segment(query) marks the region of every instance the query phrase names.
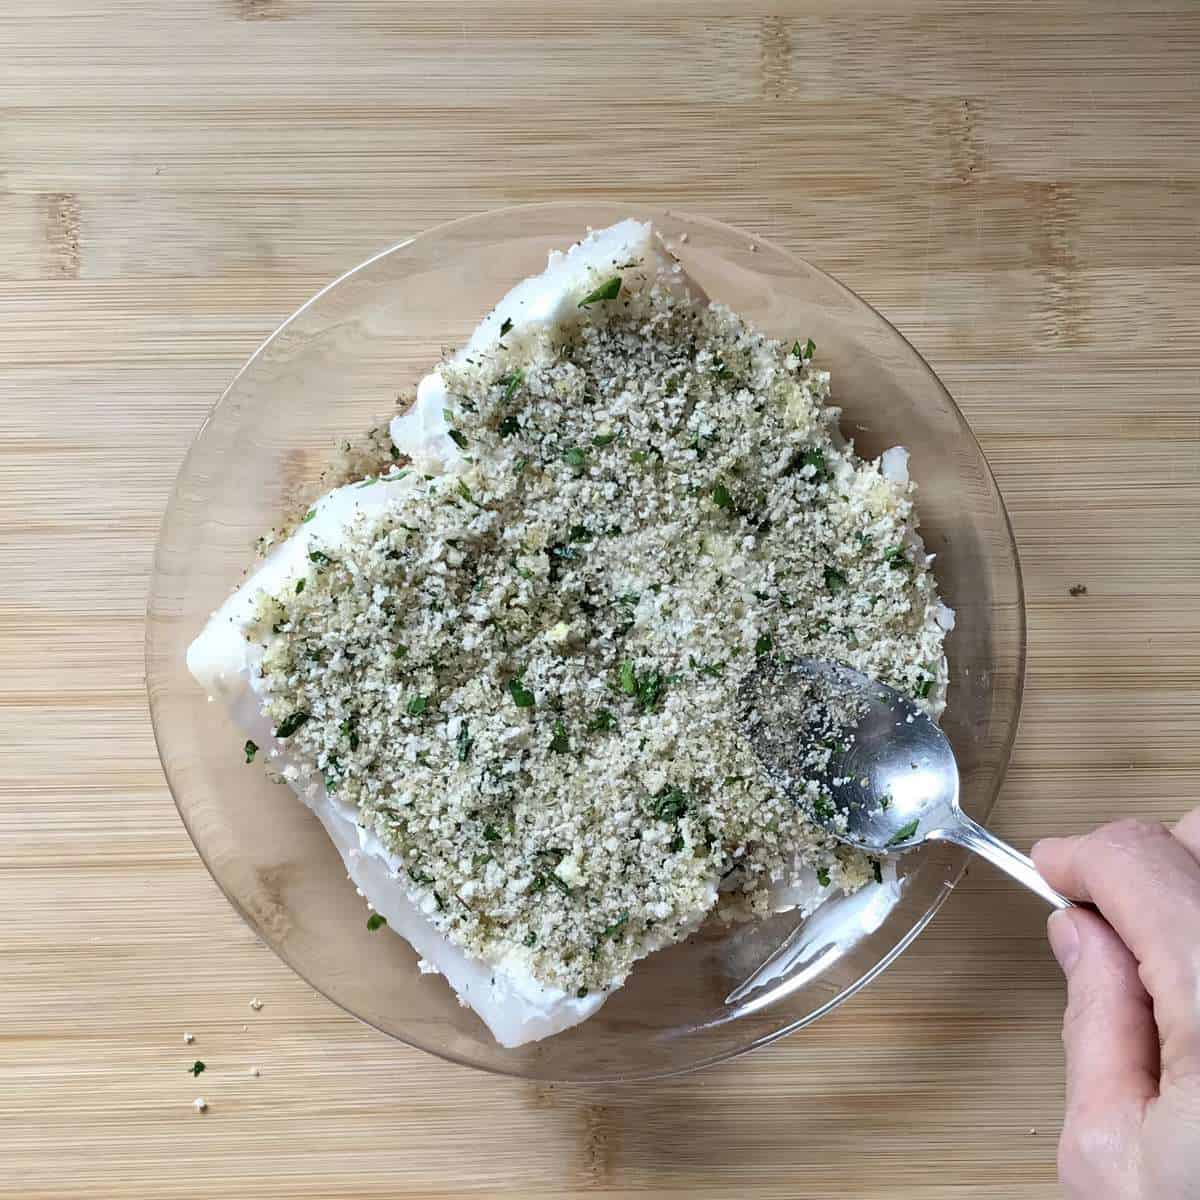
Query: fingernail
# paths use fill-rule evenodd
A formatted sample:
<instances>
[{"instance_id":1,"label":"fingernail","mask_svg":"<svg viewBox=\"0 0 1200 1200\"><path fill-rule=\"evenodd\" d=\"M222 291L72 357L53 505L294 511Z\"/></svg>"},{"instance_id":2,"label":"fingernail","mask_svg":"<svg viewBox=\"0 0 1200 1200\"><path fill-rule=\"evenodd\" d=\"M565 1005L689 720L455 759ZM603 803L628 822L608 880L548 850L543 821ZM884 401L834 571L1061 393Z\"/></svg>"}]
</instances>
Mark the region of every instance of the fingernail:
<instances>
[{"instance_id":1,"label":"fingernail","mask_svg":"<svg viewBox=\"0 0 1200 1200\"><path fill-rule=\"evenodd\" d=\"M1066 911L1056 911L1049 917L1047 931L1051 950L1065 975L1069 976L1079 956L1079 934L1074 922Z\"/></svg>"}]
</instances>

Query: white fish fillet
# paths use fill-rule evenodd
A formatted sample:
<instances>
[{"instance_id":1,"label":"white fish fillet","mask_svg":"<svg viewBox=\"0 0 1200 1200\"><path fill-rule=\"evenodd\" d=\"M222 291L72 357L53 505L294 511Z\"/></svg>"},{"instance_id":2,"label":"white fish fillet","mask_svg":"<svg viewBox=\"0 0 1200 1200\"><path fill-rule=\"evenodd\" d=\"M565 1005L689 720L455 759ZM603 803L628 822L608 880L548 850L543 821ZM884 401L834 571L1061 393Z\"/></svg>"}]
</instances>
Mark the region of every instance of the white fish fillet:
<instances>
[{"instance_id":1,"label":"white fish fillet","mask_svg":"<svg viewBox=\"0 0 1200 1200\"><path fill-rule=\"evenodd\" d=\"M357 826L354 813L331 798L319 776L294 785L302 801L315 813L340 852L350 877L371 905L422 956L422 969L442 974L460 998L478 1014L501 1045L513 1047L555 1034L589 1018L605 1001L605 992L591 992L581 998L537 982L519 961L487 961L469 956L434 927L422 905L433 901L409 890L401 865L369 831ZM262 712L258 671L263 649L243 635L262 593L287 592L307 572L309 545L336 546L352 522L377 516L412 489L416 475L336 488L314 503L314 515L278 546L217 610L188 649L188 670L211 697L225 704L238 727L262 749L278 769L297 765L286 744L273 737L273 724ZM660 247L650 225L627 220L590 236L564 253L554 252L545 271L516 285L476 329L458 359L494 345L506 320L513 324L505 333L506 345L535 344L543 331L582 319L577 304L582 287L619 265L639 258L647 270L624 277L631 286L646 286L649 278L705 304L707 296ZM420 473L454 472L462 457L447 431L444 381L436 369L419 382L415 405L391 421L392 441ZM806 915L838 889L821 885L807 868L774 890L774 911L798 909ZM885 469L891 477L906 472L906 453L898 449L885 455Z\"/></svg>"}]
</instances>

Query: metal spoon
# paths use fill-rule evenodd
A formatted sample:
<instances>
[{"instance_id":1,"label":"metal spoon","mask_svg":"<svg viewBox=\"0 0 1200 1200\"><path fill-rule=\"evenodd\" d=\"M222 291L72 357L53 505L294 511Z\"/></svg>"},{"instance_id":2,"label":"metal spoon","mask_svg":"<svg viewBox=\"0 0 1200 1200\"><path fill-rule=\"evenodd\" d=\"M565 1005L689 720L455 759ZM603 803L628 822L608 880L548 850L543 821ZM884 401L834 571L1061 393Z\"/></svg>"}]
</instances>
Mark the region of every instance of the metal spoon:
<instances>
[{"instance_id":1,"label":"metal spoon","mask_svg":"<svg viewBox=\"0 0 1200 1200\"><path fill-rule=\"evenodd\" d=\"M845 666L808 658L787 662L763 659L739 688L745 729L765 769L785 787L803 774L797 763L806 746L822 740L834 746L831 761L821 774L833 804L818 807L815 818L840 840L872 855L904 852L929 841L951 842L976 853L1059 909L1072 907L1074 903L1050 887L1030 860L962 812L959 801L959 774L953 750L942 731L909 696ZM806 726L806 714L821 710L826 700L852 712L853 719L831 738L829 727Z\"/></svg>"}]
</instances>

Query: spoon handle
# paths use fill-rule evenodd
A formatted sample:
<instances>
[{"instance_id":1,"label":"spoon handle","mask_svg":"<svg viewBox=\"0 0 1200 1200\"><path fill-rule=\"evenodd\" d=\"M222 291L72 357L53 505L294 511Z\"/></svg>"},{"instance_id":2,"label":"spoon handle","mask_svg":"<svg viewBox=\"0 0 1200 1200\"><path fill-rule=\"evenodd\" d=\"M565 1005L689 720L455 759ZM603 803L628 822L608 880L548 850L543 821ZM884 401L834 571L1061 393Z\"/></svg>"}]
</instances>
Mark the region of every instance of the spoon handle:
<instances>
[{"instance_id":1,"label":"spoon handle","mask_svg":"<svg viewBox=\"0 0 1200 1200\"><path fill-rule=\"evenodd\" d=\"M1032 860L993 834L965 814L960 814L960 823L932 831L926 836L931 840L941 840L951 842L974 852L1040 896L1055 908L1062 909L1074 907L1074 902L1051 888L1037 870Z\"/></svg>"}]
</instances>

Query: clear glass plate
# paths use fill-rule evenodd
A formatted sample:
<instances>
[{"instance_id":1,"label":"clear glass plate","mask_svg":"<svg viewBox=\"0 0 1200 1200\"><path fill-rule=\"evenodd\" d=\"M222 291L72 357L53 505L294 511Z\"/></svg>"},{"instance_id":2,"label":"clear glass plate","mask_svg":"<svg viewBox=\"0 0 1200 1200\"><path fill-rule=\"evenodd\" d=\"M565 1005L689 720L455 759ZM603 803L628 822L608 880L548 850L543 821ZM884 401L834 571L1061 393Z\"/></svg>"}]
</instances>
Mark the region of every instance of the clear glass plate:
<instances>
[{"instance_id":1,"label":"clear glass plate","mask_svg":"<svg viewBox=\"0 0 1200 1200\"><path fill-rule=\"evenodd\" d=\"M892 326L850 290L802 260L732 227L675 212L567 202L510 209L448 223L384 251L327 286L284 323L246 363L204 423L178 477L157 545L147 627L147 679L153 723L164 770L184 823L213 877L250 926L295 971L348 1012L404 1042L461 1063L525 1077L562 1080L645 1078L680 1072L738 1054L801 1028L852 995L896 957L933 916L961 875L965 857L951 847L928 848L901 861L899 897L878 928L866 933L854 898L830 901L803 928L793 913L752 925L709 925L684 944L649 956L596 1016L571 1031L516 1050L503 1049L439 977L419 975L413 951L396 935L367 932L364 906L316 818L289 791L242 762L242 740L219 704L208 702L185 668L185 647L252 562L254 541L313 488L337 441L384 419L446 349L459 345L513 282L544 269L547 253L628 215L652 220L706 291L773 336L816 340L819 364L831 369L844 432L866 457L898 443L910 449L922 529L944 597L958 615L948 643L951 679L944 724L961 764L964 808L983 821L993 807L1017 725L1024 665L1024 609L1019 565L1007 515L987 463L964 418L932 370ZM775 973L767 986L731 1003L730 993L777 950Z\"/></svg>"}]
</instances>

